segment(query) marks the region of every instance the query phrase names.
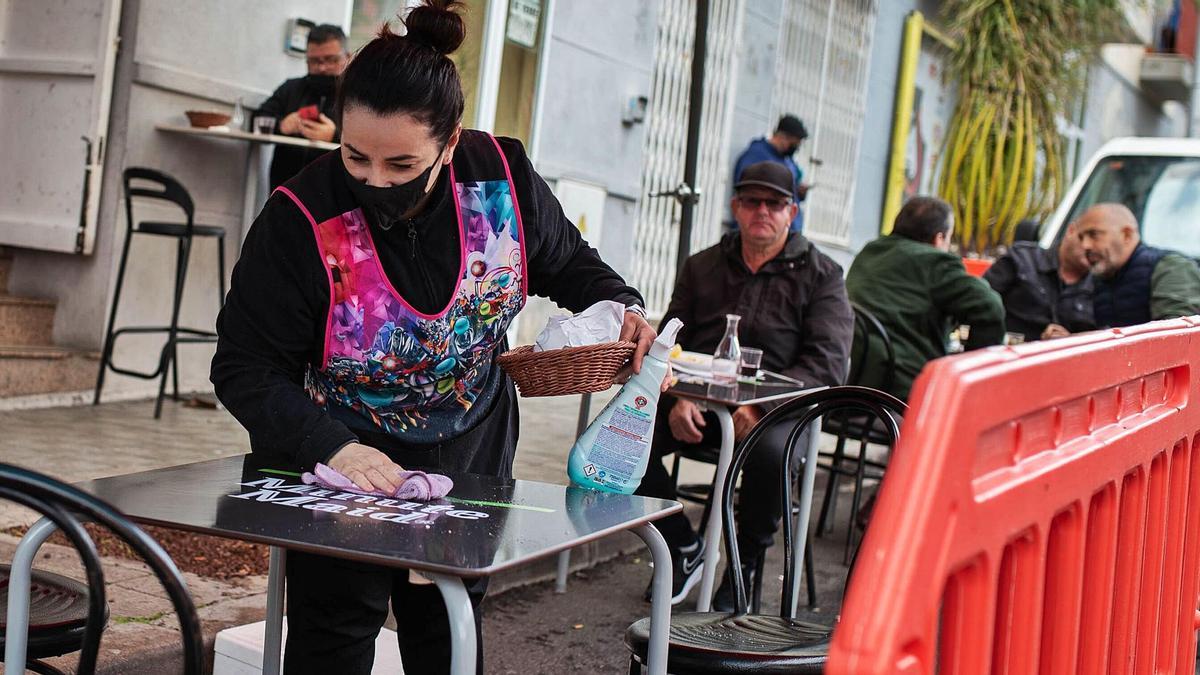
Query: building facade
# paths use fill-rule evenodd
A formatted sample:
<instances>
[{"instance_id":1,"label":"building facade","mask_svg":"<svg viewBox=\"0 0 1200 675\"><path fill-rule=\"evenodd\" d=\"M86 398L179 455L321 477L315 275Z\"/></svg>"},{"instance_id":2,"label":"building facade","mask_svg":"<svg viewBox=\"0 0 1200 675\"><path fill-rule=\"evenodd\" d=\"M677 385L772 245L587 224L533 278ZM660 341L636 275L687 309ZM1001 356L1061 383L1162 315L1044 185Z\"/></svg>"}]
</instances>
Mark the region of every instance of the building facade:
<instances>
[{"instance_id":1,"label":"building facade","mask_svg":"<svg viewBox=\"0 0 1200 675\"><path fill-rule=\"evenodd\" d=\"M159 127L185 124L184 110L254 108L284 79L304 74L304 62L284 48L296 19L346 26L354 48L408 4L408 0L207 0L183 4L167 0L65 0L49 12L33 0L16 0L0 32L0 129L10 160L0 174L0 244L7 252L7 296L49 300L36 314L4 314L45 324L39 336L20 340L71 352L69 374L26 359L15 362L0 331L0 384L45 379L47 386L0 389L0 396L85 390L94 379L96 362L79 355L100 350L126 228L120 174L128 166L149 166L175 175L193 193L198 221L227 228L226 257L235 261L245 222L261 201L265 157L244 143L174 134ZM653 313L665 308L674 280L680 206L668 193L682 181L697 0L468 0L469 39L456 56L469 100L464 124L523 139L539 171L560 197L566 212L608 261L643 291ZM717 242L727 217L732 161L752 138L769 134L781 113L797 114L812 134L796 157L814 187L806 204L806 234L844 265L879 232L883 214L904 23L915 10L937 23L937 0L710 0L699 160L697 216L688 248L693 252ZM1089 81L1088 104L1072 128L1082 157L1113 135L1182 135L1187 115L1153 100L1111 58L1099 60ZM170 241L136 240L117 319L119 325L167 323L175 253ZM218 308L216 258L211 241L199 241L192 251L181 324L211 328ZM211 345L194 345L179 350L183 389L206 390ZM125 365L153 370L161 343L158 337L131 337L119 345L114 358ZM525 311L512 339L530 342L554 306L538 300ZM152 392L154 383L111 376L105 390L117 398ZM926 72L926 101L936 113L947 88ZM937 152L936 132L923 139L929 153ZM175 217L170 212L145 209L144 216Z\"/></svg>"}]
</instances>

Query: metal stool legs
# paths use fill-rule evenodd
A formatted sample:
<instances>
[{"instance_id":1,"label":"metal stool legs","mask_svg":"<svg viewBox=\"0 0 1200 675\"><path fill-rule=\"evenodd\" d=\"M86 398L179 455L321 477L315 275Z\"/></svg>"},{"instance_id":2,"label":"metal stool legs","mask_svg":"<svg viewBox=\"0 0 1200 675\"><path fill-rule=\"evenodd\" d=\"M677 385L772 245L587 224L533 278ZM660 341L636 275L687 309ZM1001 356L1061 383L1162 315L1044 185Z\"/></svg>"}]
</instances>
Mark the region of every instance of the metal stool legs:
<instances>
[{"instance_id":1,"label":"metal stool legs","mask_svg":"<svg viewBox=\"0 0 1200 675\"><path fill-rule=\"evenodd\" d=\"M215 338L215 333L179 327L183 295L194 237L177 237L177 252L170 325L163 327L129 327L117 329L115 323L124 284L132 237L130 233L124 243L120 260L112 304L109 314L93 400L93 404L99 404L107 370L112 370L120 374L147 379L160 379L154 414L155 419L160 418L169 374L172 381L172 398L179 401L179 389L178 344L193 342L212 342ZM147 373L121 368L113 364L113 355L116 338L125 333L143 334L150 333L166 333L167 337L155 370ZM213 237L217 244L219 308L223 306L226 292L224 234Z\"/></svg>"},{"instance_id":2,"label":"metal stool legs","mask_svg":"<svg viewBox=\"0 0 1200 675\"><path fill-rule=\"evenodd\" d=\"M115 321L124 279L130 248L132 236L127 233L122 249L112 304L109 314L94 395L93 405L99 404L101 392L104 382L108 366L111 361L114 335Z\"/></svg>"}]
</instances>

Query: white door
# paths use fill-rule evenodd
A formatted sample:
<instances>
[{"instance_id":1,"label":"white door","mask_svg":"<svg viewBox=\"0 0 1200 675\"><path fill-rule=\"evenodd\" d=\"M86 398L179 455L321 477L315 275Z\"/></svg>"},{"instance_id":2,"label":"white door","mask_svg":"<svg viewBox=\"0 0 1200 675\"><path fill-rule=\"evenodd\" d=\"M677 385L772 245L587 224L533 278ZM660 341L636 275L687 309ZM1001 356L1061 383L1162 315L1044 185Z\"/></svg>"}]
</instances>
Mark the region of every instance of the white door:
<instances>
[{"instance_id":1,"label":"white door","mask_svg":"<svg viewBox=\"0 0 1200 675\"><path fill-rule=\"evenodd\" d=\"M93 248L117 46L121 0L0 0L0 153L0 245L89 254Z\"/></svg>"}]
</instances>

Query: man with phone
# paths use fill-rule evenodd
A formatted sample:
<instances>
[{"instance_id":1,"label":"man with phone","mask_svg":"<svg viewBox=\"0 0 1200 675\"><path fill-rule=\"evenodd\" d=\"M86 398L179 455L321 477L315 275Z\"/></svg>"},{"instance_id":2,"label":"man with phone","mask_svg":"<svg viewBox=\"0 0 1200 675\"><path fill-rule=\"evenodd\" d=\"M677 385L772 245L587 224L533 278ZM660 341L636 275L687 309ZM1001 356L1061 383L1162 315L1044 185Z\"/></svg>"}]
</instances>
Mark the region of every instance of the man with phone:
<instances>
[{"instance_id":1,"label":"man with phone","mask_svg":"<svg viewBox=\"0 0 1200 675\"><path fill-rule=\"evenodd\" d=\"M337 25L323 24L310 29L306 49L307 76L286 80L258 110L255 116L270 116L276 119L274 132L319 141L336 142L339 136L336 124L335 99L336 80L349 61L345 33ZM284 145L276 145L270 171L270 182L272 190L288 180L325 151Z\"/></svg>"},{"instance_id":2,"label":"man with phone","mask_svg":"<svg viewBox=\"0 0 1200 675\"><path fill-rule=\"evenodd\" d=\"M752 141L736 160L733 172L733 184L737 183L748 166L764 161L771 161L786 166L793 175L793 200L797 203L805 201L808 191L814 186L803 183L803 170L795 163L794 156L809 135L804 123L794 115L787 114L781 117L773 134L769 137L761 137ZM790 232L803 232L803 209L798 209L790 225ZM727 223L731 229L736 230L738 226L731 213L731 221Z\"/></svg>"}]
</instances>

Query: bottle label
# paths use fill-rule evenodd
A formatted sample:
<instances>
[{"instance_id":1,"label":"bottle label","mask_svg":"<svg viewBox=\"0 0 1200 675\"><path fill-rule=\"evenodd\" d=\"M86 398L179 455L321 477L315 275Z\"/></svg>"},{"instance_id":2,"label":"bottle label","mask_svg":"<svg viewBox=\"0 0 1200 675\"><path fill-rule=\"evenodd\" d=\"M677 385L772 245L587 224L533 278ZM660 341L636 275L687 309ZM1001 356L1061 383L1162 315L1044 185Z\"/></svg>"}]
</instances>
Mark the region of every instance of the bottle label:
<instances>
[{"instance_id":1,"label":"bottle label","mask_svg":"<svg viewBox=\"0 0 1200 675\"><path fill-rule=\"evenodd\" d=\"M648 407L648 400L639 396L634 402L634 406L625 405L615 409L609 422L600 429L589 455L590 464L596 465L596 473L590 477L597 483L624 486L632 479L643 453L648 450L652 423L650 412L638 408L638 403L643 409Z\"/></svg>"}]
</instances>

